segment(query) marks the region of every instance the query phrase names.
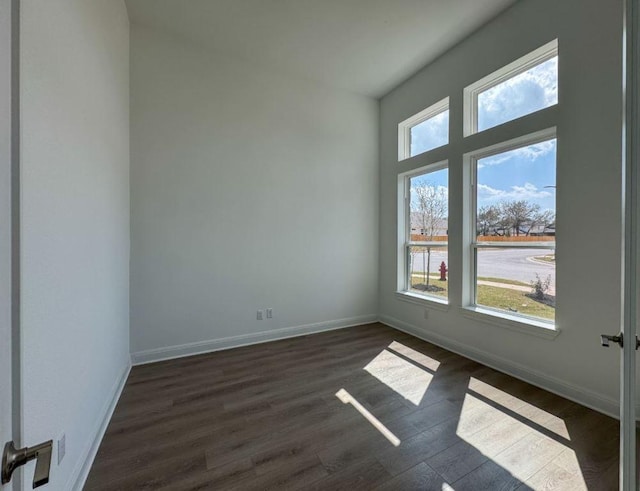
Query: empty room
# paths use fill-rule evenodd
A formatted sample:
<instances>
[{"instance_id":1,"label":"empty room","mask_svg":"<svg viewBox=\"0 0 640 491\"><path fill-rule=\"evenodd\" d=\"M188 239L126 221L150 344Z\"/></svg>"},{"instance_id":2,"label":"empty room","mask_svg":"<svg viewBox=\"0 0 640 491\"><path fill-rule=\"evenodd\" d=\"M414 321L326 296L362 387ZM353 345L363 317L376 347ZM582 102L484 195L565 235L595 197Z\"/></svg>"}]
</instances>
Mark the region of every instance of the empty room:
<instances>
[{"instance_id":1,"label":"empty room","mask_svg":"<svg viewBox=\"0 0 640 491\"><path fill-rule=\"evenodd\" d=\"M0 0L0 430L2 438L2 489L106 490L550 490L638 490L636 362L640 260L640 125L640 0Z\"/></svg>"}]
</instances>

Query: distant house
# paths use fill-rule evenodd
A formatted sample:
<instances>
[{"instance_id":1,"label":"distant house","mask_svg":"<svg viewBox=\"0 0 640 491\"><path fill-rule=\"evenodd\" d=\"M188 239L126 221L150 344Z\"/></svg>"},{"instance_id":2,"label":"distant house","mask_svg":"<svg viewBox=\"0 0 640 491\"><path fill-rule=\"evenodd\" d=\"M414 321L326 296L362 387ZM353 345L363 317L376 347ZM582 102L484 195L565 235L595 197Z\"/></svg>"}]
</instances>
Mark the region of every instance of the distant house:
<instances>
[{"instance_id":1,"label":"distant house","mask_svg":"<svg viewBox=\"0 0 640 491\"><path fill-rule=\"evenodd\" d=\"M555 236L555 223L546 226L542 225L534 225L529 231L528 227L525 227L528 232L530 236Z\"/></svg>"},{"instance_id":2,"label":"distant house","mask_svg":"<svg viewBox=\"0 0 640 491\"><path fill-rule=\"evenodd\" d=\"M517 232L514 227L504 227L500 226L490 227L483 231L481 226L479 224L477 229L479 235L508 237L519 236L548 237L555 237L555 223L546 225L542 225L526 223L523 223Z\"/></svg>"},{"instance_id":3,"label":"distant house","mask_svg":"<svg viewBox=\"0 0 640 491\"><path fill-rule=\"evenodd\" d=\"M411 226L411 235L414 236L425 236L425 237L429 235L429 231L423 228L423 223L421 217L421 213L417 212L411 212L410 216ZM448 236L448 219L442 219L444 220L439 220L435 230L434 237L444 237Z\"/></svg>"}]
</instances>

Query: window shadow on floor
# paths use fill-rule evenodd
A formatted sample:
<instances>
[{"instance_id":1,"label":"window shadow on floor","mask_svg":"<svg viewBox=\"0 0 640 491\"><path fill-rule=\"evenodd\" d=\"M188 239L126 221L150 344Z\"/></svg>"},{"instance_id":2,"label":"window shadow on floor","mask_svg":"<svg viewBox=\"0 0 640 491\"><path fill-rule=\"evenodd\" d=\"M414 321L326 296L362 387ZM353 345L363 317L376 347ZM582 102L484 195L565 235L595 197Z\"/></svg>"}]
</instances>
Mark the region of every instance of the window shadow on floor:
<instances>
[{"instance_id":1,"label":"window shadow on floor","mask_svg":"<svg viewBox=\"0 0 640 491\"><path fill-rule=\"evenodd\" d=\"M425 489L552 489L589 490L617 489L618 479L618 421L469 360L409 336L401 336L387 346L365 366L364 372L379 383L370 386L363 377L344 388L374 415L379 411L390 431L397 430L400 443L397 447L381 444L371 451L379 463L395 478L388 483L389 489L403 489L417 483ZM387 405L400 403L405 407L387 415ZM338 453L337 460L346 458Z\"/></svg>"}]
</instances>

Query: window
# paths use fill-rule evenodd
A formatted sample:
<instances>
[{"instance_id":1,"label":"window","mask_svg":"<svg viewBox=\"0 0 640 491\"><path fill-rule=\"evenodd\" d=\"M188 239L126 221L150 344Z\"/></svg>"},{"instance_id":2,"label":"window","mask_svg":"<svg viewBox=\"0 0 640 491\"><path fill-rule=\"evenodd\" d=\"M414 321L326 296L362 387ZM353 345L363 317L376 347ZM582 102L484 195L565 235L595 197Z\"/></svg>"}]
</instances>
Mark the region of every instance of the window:
<instances>
[{"instance_id":1,"label":"window","mask_svg":"<svg viewBox=\"0 0 640 491\"><path fill-rule=\"evenodd\" d=\"M471 85L465 89L465 103L467 114L467 123L465 127L465 136L502 124L554 105L558 103L558 52L557 39Z\"/></svg>"},{"instance_id":2,"label":"window","mask_svg":"<svg viewBox=\"0 0 640 491\"><path fill-rule=\"evenodd\" d=\"M480 151L469 156L474 177L472 204L472 283L474 290L474 301L477 306L554 323L555 314L556 153L555 130L540 133L497 145L488 150Z\"/></svg>"},{"instance_id":3,"label":"window","mask_svg":"<svg viewBox=\"0 0 640 491\"><path fill-rule=\"evenodd\" d=\"M452 121L462 121L462 128L449 134L449 97L398 124L399 160L405 160L398 174L397 299L426 307L448 311L450 305L461 308L463 314L478 321L551 339L559 333L556 327L556 132L558 110L545 110L559 103L558 41L554 40L464 89L461 114L452 114ZM449 216L452 220L452 253L449 258ZM452 277L451 293L449 297L449 269L461 273ZM499 129L471 136L498 125ZM451 211L448 206L450 187L452 191ZM454 167L449 180L449 164ZM525 124L517 118L527 117Z\"/></svg>"},{"instance_id":4,"label":"window","mask_svg":"<svg viewBox=\"0 0 640 491\"><path fill-rule=\"evenodd\" d=\"M405 231L403 240L405 275L403 279L403 290L423 297L444 301L448 299L447 273L448 269L448 171L446 163L439 163L401 177L405 193L404 197Z\"/></svg>"},{"instance_id":5,"label":"window","mask_svg":"<svg viewBox=\"0 0 640 491\"><path fill-rule=\"evenodd\" d=\"M433 105L399 124L399 160L403 160L420 154L449 143L449 98L446 98L441 101Z\"/></svg>"}]
</instances>

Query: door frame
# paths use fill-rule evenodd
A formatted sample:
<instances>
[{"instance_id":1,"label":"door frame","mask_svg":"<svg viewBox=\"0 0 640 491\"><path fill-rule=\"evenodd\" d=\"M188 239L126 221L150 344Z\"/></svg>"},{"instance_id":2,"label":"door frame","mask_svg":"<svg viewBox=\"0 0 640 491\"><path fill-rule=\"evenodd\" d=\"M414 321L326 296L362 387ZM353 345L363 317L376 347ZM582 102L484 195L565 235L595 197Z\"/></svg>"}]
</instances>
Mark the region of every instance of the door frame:
<instances>
[{"instance_id":1,"label":"door frame","mask_svg":"<svg viewBox=\"0 0 640 491\"><path fill-rule=\"evenodd\" d=\"M622 191L623 221L623 259L622 266L623 290L621 328L623 343L620 370L620 490L631 491L637 489L636 448L636 417L635 413L636 399L636 336L638 319L638 278L640 278L640 186L639 139L637 133L639 129L640 99L638 95L640 88L640 80L638 75L640 50L640 0L624 0L623 25L623 75L622 80L623 110L622 133L622 161L623 187Z\"/></svg>"},{"instance_id":2,"label":"door frame","mask_svg":"<svg viewBox=\"0 0 640 491\"><path fill-rule=\"evenodd\" d=\"M20 304L19 291L20 270L19 245L20 218L19 171L20 144L19 131L20 126L19 111L19 16L20 0L0 0L0 225L0 289L0 335L2 339L0 346L0 372L3 401L0 411L1 447L9 440L19 443L21 439L20 354L20 321L19 312ZM8 490L21 490L21 474L19 470L10 483L2 488Z\"/></svg>"}]
</instances>

